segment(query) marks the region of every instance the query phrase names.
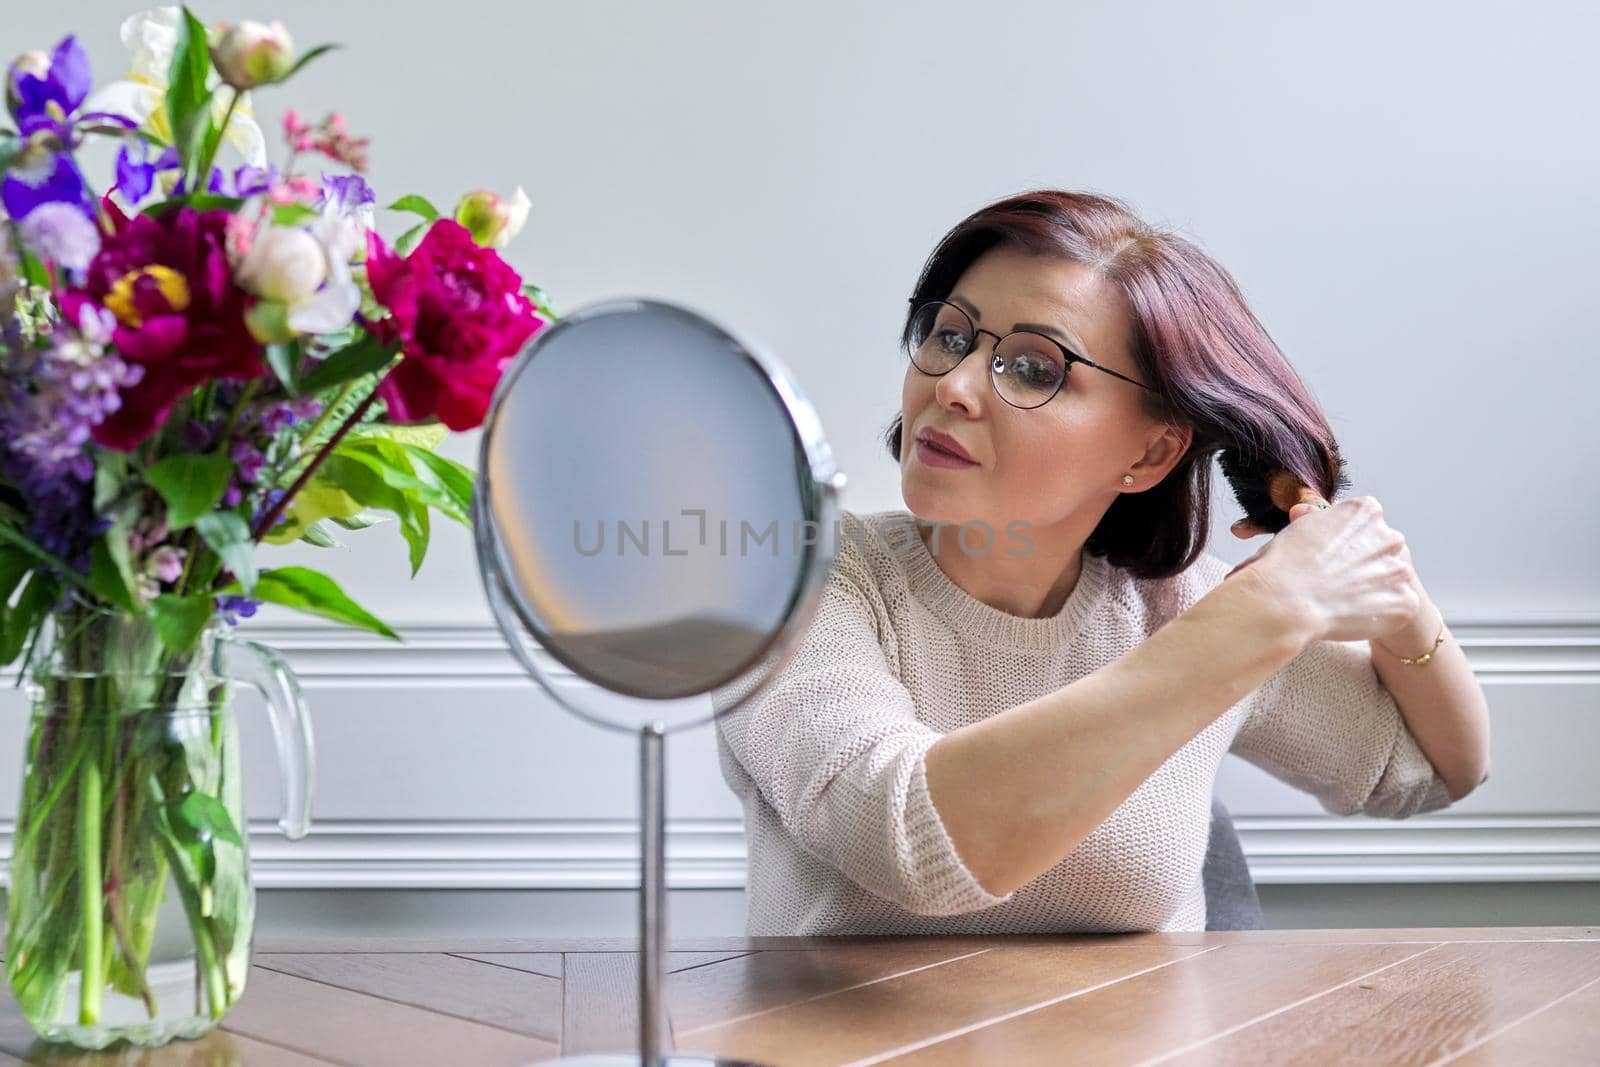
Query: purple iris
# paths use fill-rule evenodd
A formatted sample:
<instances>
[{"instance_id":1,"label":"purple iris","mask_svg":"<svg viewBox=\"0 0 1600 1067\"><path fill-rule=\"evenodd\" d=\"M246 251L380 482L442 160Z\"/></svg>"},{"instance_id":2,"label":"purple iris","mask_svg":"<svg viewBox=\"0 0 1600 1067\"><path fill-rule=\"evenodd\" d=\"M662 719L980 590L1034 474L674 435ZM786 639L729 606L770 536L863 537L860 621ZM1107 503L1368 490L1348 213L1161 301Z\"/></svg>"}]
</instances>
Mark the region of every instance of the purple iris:
<instances>
[{"instance_id":1,"label":"purple iris","mask_svg":"<svg viewBox=\"0 0 1600 1067\"><path fill-rule=\"evenodd\" d=\"M132 203L137 203L152 190L157 173L178 169L180 165L176 150L169 146L151 162L148 156L148 147L143 140L131 140L119 150L116 165L117 189ZM245 163L230 173L219 167L213 168L207 184L207 192L222 196L245 198L265 192L276 179L276 167L259 168ZM175 184L171 196L183 196L186 192L185 184L181 179Z\"/></svg>"},{"instance_id":2,"label":"purple iris","mask_svg":"<svg viewBox=\"0 0 1600 1067\"><path fill-rule=\"evenodd\" d=\"M358 174L342 175L332 175L325 172L321 174L322 194L319 207L326 206L331 203L341 215L351 214L357 207L375 202L375 194L366 181Z\"/></svg>"},{"instance_id":3,"label":"purple iris","mask_svg":"<svg viewBox=\"0 0 1600 1067\"><path fill-rule=\"evenodd\" d=\"M141 139L133 139L123 145L118 154L115 167L116 187L130 203L136 203L149 193L154 184L155 175L159 171L178 168L179 162L176 150L169 145L153 163L148 160L148 145Z\"/></svg>"},{"instance_id":4,"label":"purple iris","mask_svg":"<svg viewBox=\"0 0 1600 1067\"><path fill-rule=\"evenodd\" d=\"M42 143L35 143L17 156L0 184L0 201L11 218L21 220L36 207L46 203L65 203L78 207L92 222L96 217L96 206L86 181L69 154L53 151Z\"/></svg>"},{"instance_id":5,"label":"purple iris","mask_svg":"<svg viewBox=\"0 0 1600 1067\"><path fill-rule=\"evenodd\" d=\"M27 138L42 131L55 134L64 146L71 146L73 128L76 123L86 121L106 121L132 130L136 124L126 117L102 112L74 115L93 87L87 56L72 34L61 39L50 57L48 69L41 75L33 73L14 63L8 74L8 103L22 137Z\"/></svg>"}]
</instances>

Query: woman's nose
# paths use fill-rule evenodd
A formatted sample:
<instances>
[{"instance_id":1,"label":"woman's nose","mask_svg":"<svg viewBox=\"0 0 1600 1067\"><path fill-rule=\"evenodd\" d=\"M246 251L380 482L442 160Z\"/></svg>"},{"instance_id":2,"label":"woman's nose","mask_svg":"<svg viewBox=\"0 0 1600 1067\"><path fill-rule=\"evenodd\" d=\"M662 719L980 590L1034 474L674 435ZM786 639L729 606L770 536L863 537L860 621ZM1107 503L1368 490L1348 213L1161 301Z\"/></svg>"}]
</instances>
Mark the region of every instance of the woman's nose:
<instances>
[{"instance_id":1,"label":"woman's nose","mask_svg":"<svg viewBox=\"0 0 1600 1067\"><path fill-rule=\"evenodd\" d=\"M986 334L979 333L963 359L952 369L940 378L936 391L943 390L945 395L940 400L958 400L970 407L980 404L990 388L990 361L993 352L985 348Z\"/></svg>"}]
</instances>

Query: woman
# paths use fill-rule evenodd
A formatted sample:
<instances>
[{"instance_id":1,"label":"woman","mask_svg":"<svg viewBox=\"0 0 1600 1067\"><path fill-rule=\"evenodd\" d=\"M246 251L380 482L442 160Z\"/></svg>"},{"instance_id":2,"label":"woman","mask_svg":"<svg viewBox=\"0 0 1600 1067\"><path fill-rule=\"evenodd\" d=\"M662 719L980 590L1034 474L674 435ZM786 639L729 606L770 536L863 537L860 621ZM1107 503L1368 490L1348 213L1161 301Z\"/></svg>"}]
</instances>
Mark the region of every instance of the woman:
<instances>
[{"instance_id":1,"label":"woman","mask_svg":"<svg viewBox=\"0 0 1600 1067\"><path fill-rule=\"evenodd\" d=\"M1037 190L997 202L959 223L932 252L907 306L902 406L886 437L901 470L905 510L842 514L834 566L807 636L777 678L748 704L718 721L722 771L744 804L749 841L749 934L910 934L1205 929L1202 871L1216 768L1229 750L1316 797L1328 812L1401 818L1442 808L1474 789L1488 774L1488 708L1465 659L1415 576L1407 547L1370 496L1295 508L1287 525L1236 573L1206 550L1213 453L1251 440L1327 498L1345 483L1328 423L1223 269L1186 239L1148 227L1112 198Z\"/></svg>"}]
</instances>

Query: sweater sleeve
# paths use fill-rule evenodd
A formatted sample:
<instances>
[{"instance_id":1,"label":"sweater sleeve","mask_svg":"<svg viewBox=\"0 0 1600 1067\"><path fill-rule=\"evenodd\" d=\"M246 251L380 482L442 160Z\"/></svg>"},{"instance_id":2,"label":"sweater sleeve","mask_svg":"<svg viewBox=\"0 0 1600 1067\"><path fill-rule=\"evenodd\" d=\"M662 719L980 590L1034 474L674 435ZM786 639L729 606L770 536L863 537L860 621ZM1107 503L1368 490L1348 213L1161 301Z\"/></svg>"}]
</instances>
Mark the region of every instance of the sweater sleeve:
<instances>
[{"instance_id":1,"label":"sweater sleeve","mask_svg":"<svg viewBox=\"0 0 1600 1067\"><path fill-rule=\"evenodd\" d=\"M1230 750L1283 781L1315 796L1327 812L1340 815L1361 814L1396 819L1444 808L1451 803L1447 787L1407 727L1398 706L1372 666L1370 649L1364 641L1315 641L1248 696L1246 716Z\"/></svg>"},{"instance_id":2,"label":"sweater sleeve","mask_svg":"<svg viewBox=\"0 0 1600 1067\"><path fill-rule=\"evenodd\" d=\"M792 658L767 687L716 720L723 767L732 788L747 802L756 790L800 847L868 891L919 915L950 915L978 910L1012 899L987 892L961 860L932 801L925 779L924 754L942 735L918 719L910 693L893 672L878 637L880 622L868 591L872 578L863 565L843 554L835 560L814 615ZM717 711L734 705L748 686L716 692L711 698ZM771 846L758 837L747 843L752 851Z\"/></svg>"}]
</instances>

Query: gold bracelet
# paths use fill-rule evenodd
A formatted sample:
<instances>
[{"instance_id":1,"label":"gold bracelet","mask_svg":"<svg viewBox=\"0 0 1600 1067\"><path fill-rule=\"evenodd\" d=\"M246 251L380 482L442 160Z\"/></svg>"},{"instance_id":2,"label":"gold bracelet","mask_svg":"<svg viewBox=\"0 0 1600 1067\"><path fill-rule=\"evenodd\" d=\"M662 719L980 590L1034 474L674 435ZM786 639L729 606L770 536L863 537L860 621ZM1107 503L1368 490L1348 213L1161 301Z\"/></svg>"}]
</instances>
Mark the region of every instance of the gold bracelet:
<instances>
[{"instance_id":1,"label":"gold bracelet","mask_svg":"<svg viewBox=\"0 0 1600 1067\"><path fill-rule=\"evenodd\" d=\"M1402 663L1409 665L1425 666L1429 664L1434 653L1440 645L1444 637L1446 627L1441 613L1441 629L1433 644L1432 648L1416 657L1408 658L1390 652L1398 657Z\"/></svg>"}]
</instances>

